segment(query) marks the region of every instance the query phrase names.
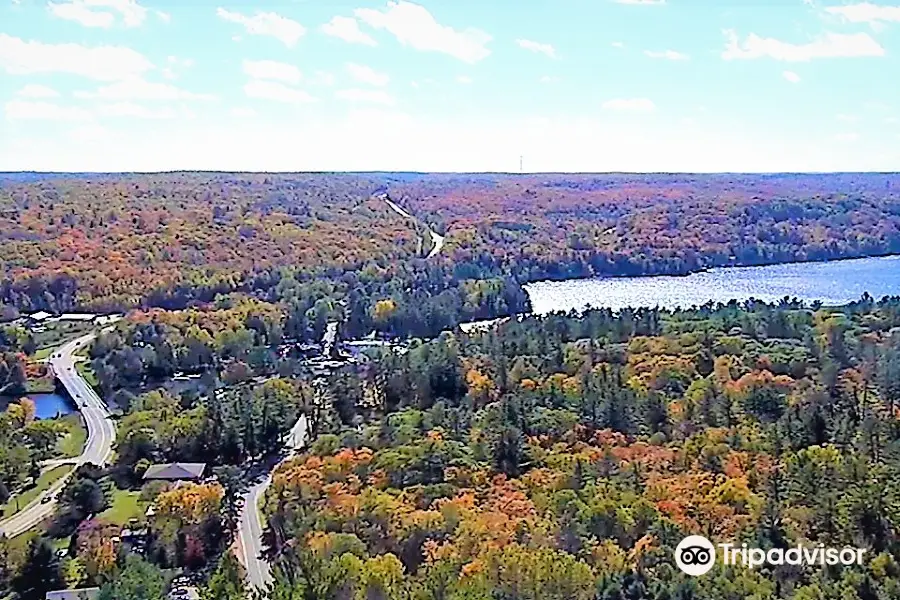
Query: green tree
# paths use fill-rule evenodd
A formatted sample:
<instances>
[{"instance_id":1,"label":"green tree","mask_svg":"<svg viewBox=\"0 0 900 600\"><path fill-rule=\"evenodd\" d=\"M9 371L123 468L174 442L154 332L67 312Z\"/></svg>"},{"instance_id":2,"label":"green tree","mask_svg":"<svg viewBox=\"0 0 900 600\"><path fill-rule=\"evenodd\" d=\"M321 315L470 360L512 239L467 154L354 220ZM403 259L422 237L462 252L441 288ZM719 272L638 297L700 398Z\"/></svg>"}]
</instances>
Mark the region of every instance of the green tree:
<instances>
[{"instance_id":1,"label":"green tree","mask_svg":"<svg viewBox=\"0 0 900 600\"><path fill-rule=\"evenodd\" d=\"M162 573L158 567L135 555L128 555L124 567L117 576L102 586L98 595L98 600L163 600L165 596L165 581Z\"/></svg>"},{"instance_id":2,"label":"green tree","mask_svg":"<svg viewBox=\"0 0 900 600\"><path fill-rule=\"evenodd\" d=\"M244 600L246 596L246 587L244 581L244 570L232 552L226 552L221 558L207 585L201 591L201 600Z\"/></svg>"},{"instance_id":3,"label":"green tree","mask_svg":"<svg viewBox=\"0 0 900 600\"><path fill-rule=\"evenodd\" d=\"M14 578L12 587L18 595L19 600L44 600L47 592L63 588L63 580L59 561L49 540L41 535L32 540L23 566L18 575Z\"/></svg>"}]
</instances>

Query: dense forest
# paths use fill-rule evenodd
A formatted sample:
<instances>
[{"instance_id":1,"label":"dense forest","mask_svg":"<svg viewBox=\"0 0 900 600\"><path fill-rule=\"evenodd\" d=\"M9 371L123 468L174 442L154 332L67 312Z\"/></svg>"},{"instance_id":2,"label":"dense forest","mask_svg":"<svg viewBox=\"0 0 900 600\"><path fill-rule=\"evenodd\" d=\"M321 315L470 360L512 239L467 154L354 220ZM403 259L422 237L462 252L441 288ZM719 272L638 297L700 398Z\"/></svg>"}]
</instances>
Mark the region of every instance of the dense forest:
<instances>
[{"instance_id":1,"label":"dense forest","mask_svg":"<svg viewBox=\"0 0 900 600\"><path fill-rule=\"evenodd\" d=\"M18 600L42 600L49 589L97 585L103 600L162 600L179 572L198 582L204 600L243 600L249 595L232 551L242 495L279 460L285 436L301 414L309 416L311 444L276 469L263 506L275 582L263 595L267 600L744 600L886 600L900 597L900 298L863 299L844 307L749 301L674 311L651 308L531 316L523 284L546 278L681 273L722 265L818 260L900 252L900 177L893 175L521 175L173 173L0 177L0 394L12 400L0 414L0 502L38 482L45 460L60 457L65 424L37 418L27 393L47 369L36 359L76 332L51 332L17 317L37 310L127 312L127 317L99 333L78 367L116 414L115 456L108 466L79 465L61 490L54 511L30 539L0 539L0 596L10 590ZM724 567L696 579L685 576L674 566L673 548L688 533L766 548L824 544L866 548L862 567ZM344 340L376 332L391 342L313 377L307 352L317 353L330 322ZM149 465L172 461L207 463L209 479L176 485L142 480ZM518 314L483 331L461 332L460 322ZM145 530L139 551L121 541L125 526ZM389 198L414 216L399 215L385 200ZM432 257L433 231L445 239Z\"/></svg>"},{"instance_id":2,"label":"dense forest","mask_svg":"<svg viewBox=\"0 0 900 600\"><path fill-rule=\"evenodd\" d=\"M496 599L834 599L886 600L900 595L900 378L900 297L877 302L867 298L842 309L811 308L787 299L776 306L752 302L674 312L652 310L592 311L580 317L557 315L512 320L485 334L445 334L402 355L386 350L363 371L342 373L329 382L335 408L308 452L279 466L268 494L269 539L276 561L276 581L269 598ZM688 533L765 548L786 548L797 544L862 547L869 551L863 567L717 567L704 577L686 577L674 565L673 548Z\"/></svg>"},{"instance_id":3,"label":"dense forest","mask_svg":"<svg viewBox=\"0 0 900 600\"><path fill-rule=\"evenodd\" d=\"M526 312L529 304L521 284L540 279L602 275L675 274L716 266L850 257L900 252L900 179L895 175L476 175L175 173L154 175L77 175L0 180L0 303L5 315L42 309L54 312L76 309L119 311L132 308L180 310L210 305L217 295L237 292L287 307L298 334L316 328L304 321L339 312L351 336L377 329L397 335L431 336L462 321ZM446 236L445 247L433 258L425 261L431 242L427 226ZM398 216L379 196L385 193L413 213L415 221Z\"/></svg>"}]
</instances>

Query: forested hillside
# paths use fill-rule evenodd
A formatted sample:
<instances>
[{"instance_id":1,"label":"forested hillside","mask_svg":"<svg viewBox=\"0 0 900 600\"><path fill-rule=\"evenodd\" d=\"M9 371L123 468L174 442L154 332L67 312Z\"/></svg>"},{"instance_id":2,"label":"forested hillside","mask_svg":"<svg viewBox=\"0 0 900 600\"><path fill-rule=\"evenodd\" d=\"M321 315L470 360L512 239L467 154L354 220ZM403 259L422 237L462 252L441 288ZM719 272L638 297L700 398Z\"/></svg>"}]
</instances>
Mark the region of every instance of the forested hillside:
<instances>
[{"instance_id":1,"label":"forested hillside","mask_svg":"<svg viewBox=\"0 0 900 600\"><path fill-rule=\"evenodd\" d=\"M364 333L375 327L396 334L431 335L460 321L522 312L529 308L521 284L543 278L687 272L718 265L830 259L900 251L900 178L895 175L558 175L264 174L175 173L171 174L73 175L0 179L0 302L23 311L45 310L156 308L178 310L210 304L217 294L238 292L303 313L341 312L351 333ZM447 236L444 249L426 262L430 241L426 225ZM416 220L405 219L389 208L379 194L384 193L415 214Z\"/></svg>"},{"instance_id":2,"label":"forested hillside","mask_svg":"<svg viewBox=\"0 0 900 600\"><path fill-rule=\"evenodd\" d=\"M410 205L414 213L434 219L448 235L447 254L458 262L479 261L488 255L521 280L609 275L681 274L715 266L745 265L855 257L900 251L900 176L895 174L723 175L648 174L550 175L431 175L395 182L390 191Z\"/></svg>"},{"instance_id":3,"label":"forested hillside","mask_svg":"<svg viewBox=\"0 0 900 600\"><path fill-rule=\"evenodd\" d=\"M898 536L900 525L900 329L900 297L876 303L866 298L842 310L815 309L787 300L777 305L746 303L672 313L658 310L592 311L578 318L555 315L507 322L494 331L472 336L445 334L402 355L386 351L363 372L346 372L329 382L335 408L309 452L278 467L266 503L277 566L274 598L496 599L539 600L709 599L886 600L900 595ZM686 577L674 565L673 548L688 532L764 549L819 545L866 548L866 560L862 567L725 567L720 563L703 577Z\"/></svg>"}]
</instances>

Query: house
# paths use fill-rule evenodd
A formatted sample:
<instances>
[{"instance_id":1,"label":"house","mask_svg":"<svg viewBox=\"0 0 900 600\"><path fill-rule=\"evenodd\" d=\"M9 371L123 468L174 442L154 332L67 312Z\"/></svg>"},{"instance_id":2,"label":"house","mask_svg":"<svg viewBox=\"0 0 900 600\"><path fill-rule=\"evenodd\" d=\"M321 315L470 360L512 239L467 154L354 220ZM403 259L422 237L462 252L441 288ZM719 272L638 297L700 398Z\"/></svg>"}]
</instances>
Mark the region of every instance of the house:
<instances>
[{"instance_id":1,"label":"house","mask_svg":"<svg viewBox=\"0 0 900 600\"><path fill-rule=\"evenodd\" d=\"M87 322L91 322L98 318L98 315L94 314L86 313L65 313L59 316L59 320L62 321Z\"/></svg>"},{"instance_id":2,"label":"house","mask_svg":"<svg viewBox=\"0 0 900 600\"><path fill-rule=\"evenodd\" d=\"M143 476L143 480L163 480L168 481L197 480L201 479L206 466L205 463L183 463L156 464L149 466Z\"/></svg>"},{"instance_id":3,"label":"house","mask_svg":"<svg viewBox=\"0 0 900 600\"><path fill-rule=\"evenodd\" d=\"M27 316L27 319L30 324L35 324L44 322L51 318L53 315L45 311L39 311L34 313Z\"/></svg>"},{"instance_id":4,"label":"house","mask_svg":"<svg viewBox=\"0 0 900 600\"><path fill-rule=\"evenodd\" d=\"M99 587L91 587L89 588L73 589L50 591L46 593L45 600L93 600L99 593Z\"/></svg>"}]
</instances>

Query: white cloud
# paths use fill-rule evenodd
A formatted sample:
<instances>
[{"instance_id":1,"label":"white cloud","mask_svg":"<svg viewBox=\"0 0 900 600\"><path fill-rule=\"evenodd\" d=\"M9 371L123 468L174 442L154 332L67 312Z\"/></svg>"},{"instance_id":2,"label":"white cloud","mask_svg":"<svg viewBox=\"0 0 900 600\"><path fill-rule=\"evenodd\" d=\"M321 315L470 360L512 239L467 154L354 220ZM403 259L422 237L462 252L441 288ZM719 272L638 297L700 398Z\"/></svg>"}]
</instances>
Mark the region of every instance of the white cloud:
<instances>
[{"instance_id":1,"label":"white cloud","mask_svg":"<svg viewBox=\"0 0 900 600\"><path fill-rule=\"evenodd\" d=\"M509 114L436 118L423 115L406 115L379 105L347 105L347 109L367 107L380 110L349 111L353 117L335 114L321 101L321 107L328 115L302 109L290 120L256 105L260 117L242 122L227 116L230 125L200 119L163 121L141 133L138 144L125 119L115 122L114 139L96 147L80 147L74 153L70 144L61 143L60 131L29 131L27 123L15 123L0 135L0 170L131 171L200 170L243 171L454 171L459 172L518 171L520 154L525 156L526 171L554 172L643 171L656 172L889 171L900 162L900 146L894 136L900 129L881 132L880 140L866 135L857 143L834 143L833 135L852 128L794 136L789 132L726 122L706 124L697 112L698 124L690 128L677 122L686 112L658 123L642 119L622 119L621 113L525 118ZM372 139L392 148L391 152L371 152Z\"/></svg>"},{"instance_id":2,"label":"white cloud","mask_svg":"<svg viewBox=\"0 0 900 600\"><path fill-rule=\"evenodd\" d=\"M251 61L253 60L244 60L242 64L243 72L250 77L256 79L263 79L279 81L290 84L296 84L300 82L302 78L301 72L296 66L281 62L269 60Z\"/></svg>"},{"instance_id":3,"label":"white cloud","mask_svg":"<svg viewBox=\"0 0 900 600\"><path fill-rule=\"evenodd\" d=\"M193 59L184 59L174 56L167 56L167 62L168 66L164 67L161 72L164 77L171 80L177 78L179 74L178 71L185 70L193 66L194 62Z\"/></svg>"},{"instance_id":4,"label":"white cloud","mask_svg":"<svg viewBox=\"0 0 900 600\"><path fill-rule=\"evenodd\" d=\"M828 33L813 41L803 44L794 44L771 38L764 38L751 33L741 45L734 30L725 30L727 40L726 47L722 54L724 60L745 59L754 59L766 57L787 62L802 62L822 58L857 57L875 57L884 56L885 50L879 43L866 33L844 34Z\"/></svg>"},{"instance_id":5,"label":"white cloud","mask_svg":"<svg viewBox=\"0 0 900 600\"><path fill-rule=\"evenodd\" d=\"M468 63L475 63L487 57L490 53L487 44L493 39L486 32L471 28L460 31L438 23L428 10L421 6L404 0L388 2L387 8L383 10L367 9L358 9L354 11L355 16L373 28L387 30L402 44L420 51L429 51L447 54Z\"/></svg>"},{"instance_id":6,"label":"white cloud","mask_svg":"<svg viewBox=\"0 0 900 600\"><path fill-rule=\"evenodd\" d=\"M312 85L333 86L335 82L335 76L329 72L321 71L316 71L311 80Z\"/></svg>"},{"instance_id":7,"label":"white cloud","mask_svg":"<svg viewBox=\"0 0 900 600\"><path fill-rule=\"evenodd\" d=\"M58 97L60 95L57 91L50 87L38 84L27 84L17 92L17 95L21 97L35 99L42 99Z\"/></svg>"},{"instance_id":8,"label":"white cloud","mask_svg":"<svg viewBox=\"0 0 900 600\"><path fill-rule=\"evenodd\" d=\"M835 140L839 141L848 142L857 141L860 137L858 133L852 132L844 133L838 134L834 136Z\"/></svg>"},{"instance_id":9,"label":"white cloud","mask_svg":"<svg viewBox=\"0 0 900 600\"><path fill-rule=\"evenodd\" d=\"M219 7L215 13L224 20L242 25L248 34L274 37L289 47L293 47L306 32L306 28L298 22L273 12L258 12L252 17L236 12L229 11L223 8Z\"/></svg>"},{"instance_id":10,"label":"white cloud","mask_svg":"<svg viewBox=\"0 0 900 600\"><path fill-rule=\"evenodd\" d=\"M538 53L542 53L551 58L556 58L556 50L552 45L545 43L541 43L525 39L517 39L516 44L520 47L527 50Z\"/></svg>"},{"instance_id":11,"label":"white cloud","mask_svg":"<svg viewBox=\"0 0 900 600\"><path fill-rule=\"evenodd\" d=\"M305 103L314 102L316 99L305 91L290 87L280 82L261 80L251 80L243 86L243 90L246 96L253 98L270 100L287 103Z\"/></svg>"},{"instance_id":12,"label":"white cloud","mask_svg":"<svg viewBox=\"0 0 900 600\"><path fill-rule=\"evenodd\" d=\"M555 83L559 81L559 78L554 76L544 75L539 80L540 83L544 84L548 84Z\"/></svg>"},{"instance_id":13,"label":"white cloud","mask_svg":"<svg viewBox=\"0 0 900 600\"><path fill-rule=\"evenodd\" d=\"M257 113L254 109L246 107L237 107L229 109L229 113L230 115L237 118L249 118L253 117L257 115Z\"/></svg>"},{"instance_id":14,"label":"white cloud","mask_svg":"<svg viewBox=\"0 0 900 600\"><path fill-rule=\"evenodd\" d=\"M646 112L654 110L655 106L651 100L644 98L620 98L608 100L601 105L605 109L613 110Z\"/></svg>"},{"instance_id":15,"label":"white cloud","mask_svg":"<svg viewBox=\"0 0 900 600\"><path fill-rule=\"evenodd\" d=\"M390 105L394 105L394 100L392 96L383 90L355 89L344 89L336 92L335 97L339 99L354 102L371 103L375 104Z\"/></svg>"},{"instance_id":16,"label":"white cloud","mask_svg":"<svg viewBox=\"0 0 900 600\"><path fill-rule=\"evenodd\" d=\"M345 67L352 78L358 82L376 86L384 86L388 84L390 77L386 74L375 70L367 66L354 63L347 63Z\"/></svg>"},{"instance_id":17,"label":"white cloud","mask_svg":"<svg viewBox=\"0 0 900 600\"><path fill-rule=\"evenodd\" d=\"M647 57L675 61L688 60L690 56L673 50L655 51L645 50L644 53Z\"/></svg>"},{"instance_id":18,"label":"white cloud","mask_svg":"<svg viewBox=\"0 0 900 600\"><path fill-rule=\"evenodd\" d=\"M884 123L893 125L900 124L900 118L896 117L887 117L884 119Z\"/></svg>"},{"instance_id":19,"label":"white cloud","mask_svg":"<svg viewBox=\"0 0 900 600\"><path fill-rule=\"evenodd\" d=\"M68 131L68 137L79 143L92 143L110 138L110 132L107 128L95 123L87 123L76 126Z\"/></svg>"},{"instance_id":20,"label":"white cloud","mask_svg":"<svg viewBox=\"0 0 900 600\"><path fill-rule=\"evenodd\" d=\"M845 122L857 122L859 119L859 117L855 115L845 114L838 114L835 119Z\"/></svg>"},{"instance_id":21,"label":"white cloud","mask_svg":"<svg viewBox=\"0 0 900 600\"><path fill-rule=\"evenodd\" d=\"M468 85L473 83L473 81L471 77L462 75L462 76L457 76L456 81L461 84Z\"/></svg>"},{"instance_id":22,"label":"white cloud","mask_svg":"<svg viewBox=\"0 0 900 600\"><path fill-rule=\"evenodd\" d=\"M143 55L127 47L115 46L104 46L88 47L73 43L51 44L34 41L25 41L19 38L0 33L0 66L8 73L16 75L46 73L69 73L101 81L115 81L139 75L153 68L153 64Z\"/></svg>"},{"instance_id":23,"label":"white cloud","mask_svg":"<svg viewBox=\"0 0 900 600\"><path fill-rule=\"evenodd\" d=\"M865 109L875 111L887 111L891 110L891 106L883 102L877 101L866 101L863 105Z\"/></svg>"},{"instance_id":24,"label":"white cloud","mask_svg":"<svg viewBox=\"0 0 900 600\"><path fill-rule=\"evenodd\" d=\"M5 114L8 119L17 120L42 120L65 121L90 120L91 116L90 112L82 108L62 106L43 101L11 100L5 104Z\"/></svg>"},{"instance_id":25,"label":"white cloud","mask_svg":"<svg viewBox=\"0 0 900 600\"><path fill-rule=\"evenodd\" d=\"M619 4L636 5L660 5L665 4L665 0L615 0L613 1Z\"/></svg>"},{"instance_id":26,"label":"white cloud","mask_svg":"<svg viewBox=\"0 0 900 600\"><path fill-rule=\"evenodd\" d=\"M131 77L121 81L104 86L93 92L86 92L80 91L75 93L76 97L88 99L119 100L159 100L163 101L184 100L211 100L214 96L186 91L167 83L159 83L149 82L137 77Z\"/></svg>"},{"instance_id":27,"label":"white cloud","mask_svg":"<svg viewBox=\"0 0 900 600\"><path fill-rule=\"evenodd\" d=\"M620 41L613 41L612 43L611 41L611 46L620 49L625 47L624 43Z\"/></svg>"},{"instance_id":28,"label":"white cloud","mask_svg":"<svg viewBox=\"0 0 900 600\"><path fill-rule=\"evenodd\" d=\"M189 58L185 59L171 55L167 57L167 62L171 65L185 68L189 68L196 64L194 60Z\"/></svg>"},{"instance_id":29,"label":"white cloud","mask_svg":"<svg viewBox=\"0 0 900 600\"><path fill-rule=\"evenodd\" d=\"M74 21L86 27L108 28L114 25L118 16L126 27L139 27L145 20L149 10L134 0L71 0L67 2L48 2L48 9L55 16L62 19Z\"/></svg>"},{"instance_id":30,"label":"white cloud","mask_svg":"<svg viewBox=\"0 0 900 600\"><path fill-rule=\"evenodd\" d=\"M859 23L900 22L900 6L877 5L866 2L863 3L835 6L824 8L827 13L838 15L842 17L846 20L853 23Z\"/></svg>"},{"instance_id":31,"label":"white cloud","mask_svg":"<svg viewBox=\"0 0 900 600\"><path fill-rule=\"evenodd\" d=\"M360 30L358 21L351 17L339 16L335 16L329 22L324 24L320 27L321 31L327 35L341 39L349 43L360 44L370 46L376 46L377 44L373 38Z\"/></svg>"},{"instance_id":32,"label":"white cloud","mask_svg":"<svg viewBox=\"0 0 900 600\"><path fill-rule=\"evenodd\" d=\"M180 113L171 107L164 107L152 108L130 102L118 102L100 105L97 109L98 114L106 117L121 118L162 119L172 119L178 117Z\"/></svg>"},{"instance_id":33,"label":"white cloud","mask_svg":"<svg viewBox=\"0 0 900 600\"><path fill-rule=\"evenodd\" d=\"M800 80L800 76L795 72L788 70L784 70L782 75L786 80L792 83L798 83Z\"/></svg>"}]
</instances>

